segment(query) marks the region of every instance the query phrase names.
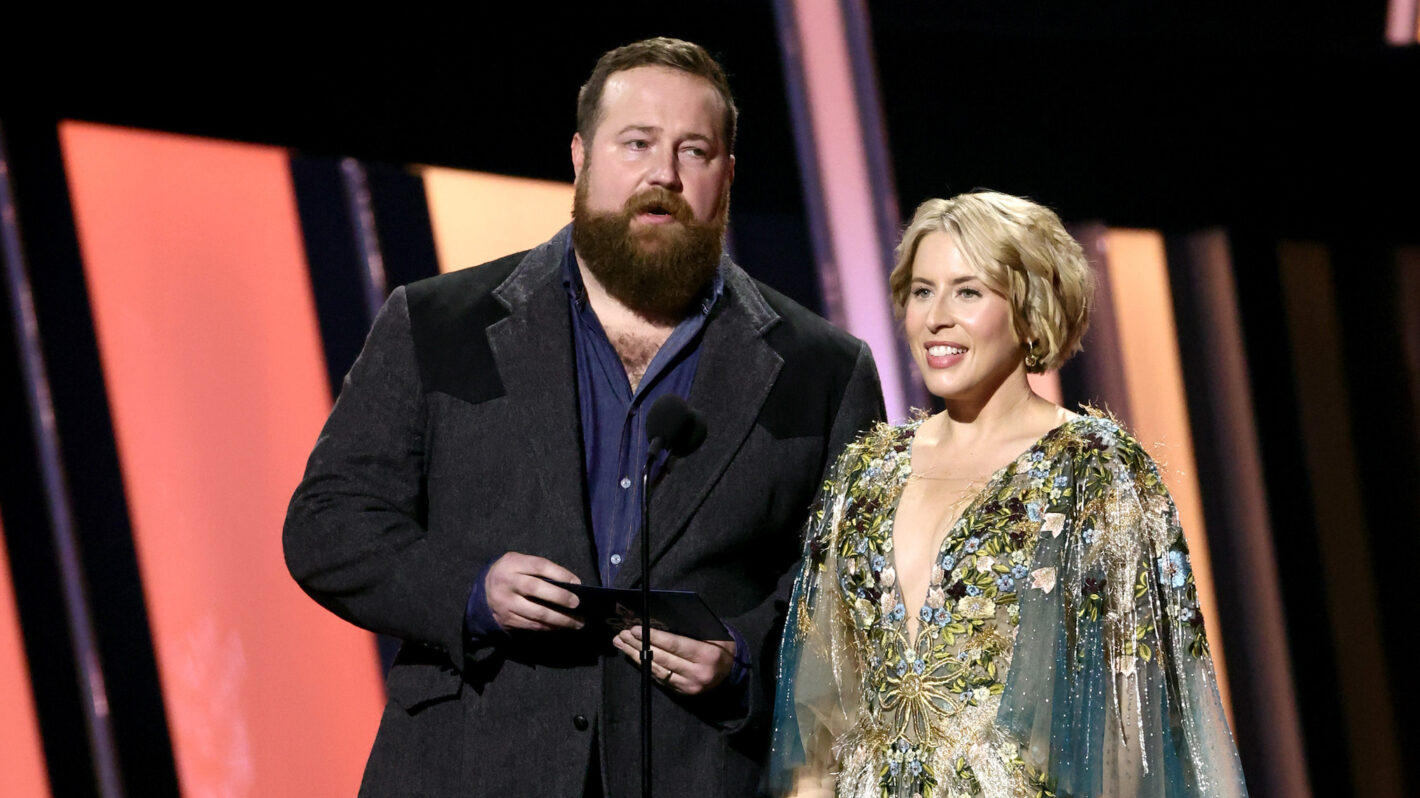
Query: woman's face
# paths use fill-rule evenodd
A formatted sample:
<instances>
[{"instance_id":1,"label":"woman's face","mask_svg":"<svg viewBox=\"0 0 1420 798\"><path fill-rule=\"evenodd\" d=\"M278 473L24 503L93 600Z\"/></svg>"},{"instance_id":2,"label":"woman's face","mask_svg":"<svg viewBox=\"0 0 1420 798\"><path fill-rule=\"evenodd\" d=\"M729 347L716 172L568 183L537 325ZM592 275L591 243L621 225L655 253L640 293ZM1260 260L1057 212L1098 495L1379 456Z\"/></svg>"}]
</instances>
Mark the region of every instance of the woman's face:
<instances>
[{"instance_id":1,"label":"woman's face","mask_svg":"<svg viewBox=\"0 0 1420 798\"><path fill-rule=\"evenodd\" d=\"M1004 380L1017 369L1023 369L1023 351L1013 332L1013 312L1009 299L988 287L981 275L964 257L951 234L939 231L926 234L919 243L912 267L912 279L905 308L905 335L928 391L942 399L975 401L984 404Z\"/></svg>"}]
</instances>

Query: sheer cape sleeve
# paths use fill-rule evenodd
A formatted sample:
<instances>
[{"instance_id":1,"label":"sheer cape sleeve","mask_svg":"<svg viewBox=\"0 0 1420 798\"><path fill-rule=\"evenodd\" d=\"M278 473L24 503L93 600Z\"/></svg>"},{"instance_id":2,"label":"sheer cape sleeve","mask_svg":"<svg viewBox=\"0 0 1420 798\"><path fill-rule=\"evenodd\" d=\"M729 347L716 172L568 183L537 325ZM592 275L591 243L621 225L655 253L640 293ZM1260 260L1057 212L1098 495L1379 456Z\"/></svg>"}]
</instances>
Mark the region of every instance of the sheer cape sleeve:
<instances>
[{"instance_id":1,"label":"sheer cape sleeve","mask_svg":"<svg viewBox=\"0 0 1420 798\"><path fill-rule=\"evenodd\" d=\"M1064 521L1043 526L1034 557L1028 589L1021 590L1020 626L997 720L998 728L1017 740L1032 785L1044 796L1246 796L1246 789L1235 748L1220 702L1185 542L1175 507L1151 458L1110 419L1096 418L1086 425L1065 467L1073 493L1059 506Z\"/></svg>"},{"instance_id":2,"label":"sheer cape sleeve","mask_svg":"<svg viewBox=\"0 0 1420 798\"><path fill-rule=\"evenodd\" d=\"M863 677L848 639L852 626L849 609L841 597L836 577L842 524L846 512L853 507L848 488L857 477L864 454L862 439L844 450L821 488L807 522L801 568L792 592L779 656L769 779L772 794L783 795L792 788L797 770L822 775L834 769L833 741L854 725L861 707Z\"/></svg>"}]
</instances>

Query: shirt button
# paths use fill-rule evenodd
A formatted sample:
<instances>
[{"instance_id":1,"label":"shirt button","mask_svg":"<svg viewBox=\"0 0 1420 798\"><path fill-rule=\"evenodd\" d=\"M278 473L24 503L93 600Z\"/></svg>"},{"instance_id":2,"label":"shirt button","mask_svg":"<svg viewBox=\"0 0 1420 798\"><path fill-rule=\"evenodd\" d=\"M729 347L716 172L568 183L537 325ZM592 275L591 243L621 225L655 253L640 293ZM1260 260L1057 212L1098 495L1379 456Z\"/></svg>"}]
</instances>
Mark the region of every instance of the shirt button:
<instances>
[{"instance_id":1,"label":"shirt button","mask_svg":"<svg viewBox=\"0 0 1420 798\"><path fill-rule=\"evenodd\" d=\"M588 728L589 724L588 720L585 715L578 714L573 717L573 726L579 731L584 731Z\"/></svg>"},{"instance_id":2,"label":"shirt button","mask_svg":"<svg viewBox=\"0 0 1420 798\"><path fill-rule=\"evenodd\" d=\"M622 561L622 555L618 554L613 554L610 558L611 563L614 565L620 565Z\"/></svg>"},{"instance_id":3,"label":"shirt button","mask_svg":"<svg viewBox=\"0 0 1420 798\"><path fill-rule=\"evenodd\" d=\"M625 489L629 489L632 483L629 477L623 477L619 483L621 488Z\"/></svg>"}]
</instances>

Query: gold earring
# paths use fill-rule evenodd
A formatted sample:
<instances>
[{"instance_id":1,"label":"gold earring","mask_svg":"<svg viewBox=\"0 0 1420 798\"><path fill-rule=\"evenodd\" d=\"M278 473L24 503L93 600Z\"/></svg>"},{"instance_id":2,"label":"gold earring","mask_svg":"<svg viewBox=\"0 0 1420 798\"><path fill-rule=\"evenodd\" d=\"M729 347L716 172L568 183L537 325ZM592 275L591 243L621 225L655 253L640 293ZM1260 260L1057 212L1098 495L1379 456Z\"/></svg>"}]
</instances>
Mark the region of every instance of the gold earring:
<instances>
[{"instance_id":1,"label":"gold earring","mask_svg":"<svg viewBox=\"0 0 1420 798\"><path fill-rule=\"evenodd\" d=\"M1028 344L1028 351L1025 357L1025 364L1029 369L1033 369L1039 367L1041 362L1041 358L1036 349L1037 342L1033 341Z\"/></svg>"}]
</instances>

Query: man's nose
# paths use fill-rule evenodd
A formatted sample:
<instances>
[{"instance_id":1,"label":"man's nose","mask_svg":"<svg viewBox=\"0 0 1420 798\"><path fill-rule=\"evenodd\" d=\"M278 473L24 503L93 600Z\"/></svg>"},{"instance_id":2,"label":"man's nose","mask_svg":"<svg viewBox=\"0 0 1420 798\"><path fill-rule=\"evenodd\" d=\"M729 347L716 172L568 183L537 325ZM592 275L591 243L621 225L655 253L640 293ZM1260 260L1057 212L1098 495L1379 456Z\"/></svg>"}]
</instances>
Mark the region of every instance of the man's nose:
<instances>
[{"instance_id":1,"label":"man's nose","mask_svg":"<svg viewBox=\"0 0 1420 798\"><path fill-rule=\"evenodd\" d=\"M653 157L646 179L647 184L663 187L669 190L676 191L681 190L681 182L675 150L671 149L659 152Z\"/></svg>"}]
</instances>

